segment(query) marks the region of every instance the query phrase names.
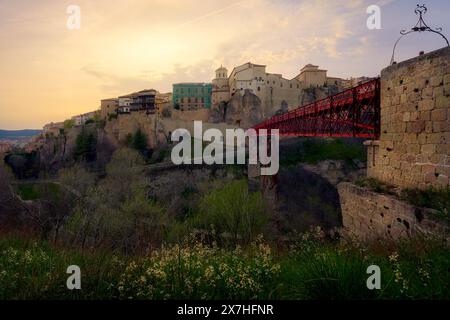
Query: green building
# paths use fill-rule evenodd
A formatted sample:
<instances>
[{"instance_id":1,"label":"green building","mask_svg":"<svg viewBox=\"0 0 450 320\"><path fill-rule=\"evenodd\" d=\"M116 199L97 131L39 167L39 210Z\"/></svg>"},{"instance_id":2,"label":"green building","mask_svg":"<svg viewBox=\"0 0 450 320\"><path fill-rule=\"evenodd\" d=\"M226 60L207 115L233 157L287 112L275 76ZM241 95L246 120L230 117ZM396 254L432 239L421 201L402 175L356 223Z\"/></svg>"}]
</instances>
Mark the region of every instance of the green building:
<instances>
[{"instance_id":1,"label":"green building","mask_svg":"<svg viewBox=\"0 0 450 320\"><path fill-rule=\"evenodd\" d=\"M173 105L177 108L184 110L191 110L211 107L211 103L212 83L180 83L178 84L173 84Z\"/></svg>"}]
</instances>

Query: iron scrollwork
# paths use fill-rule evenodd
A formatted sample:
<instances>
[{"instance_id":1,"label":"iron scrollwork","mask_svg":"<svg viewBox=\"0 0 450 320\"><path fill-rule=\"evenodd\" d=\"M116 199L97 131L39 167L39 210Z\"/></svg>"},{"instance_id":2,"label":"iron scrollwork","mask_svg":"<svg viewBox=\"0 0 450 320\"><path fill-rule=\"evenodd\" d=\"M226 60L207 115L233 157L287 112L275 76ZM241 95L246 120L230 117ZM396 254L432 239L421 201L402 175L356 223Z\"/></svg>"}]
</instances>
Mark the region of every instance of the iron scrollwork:
<instances>
[{"instance_id":1,"label":"iron scrollwork","mask_svg":"<svg viewBox=\"0 0 450 320\"><path fill-rule=\"evenodd\" d=\"M415 10L415 14L419 16L419 19L415 26L408 31L404 30L400 31L401 36L399 38L396 42L394 46L391 60L390 65L394 64L395 60L395 54L396 48L401 39L405 36L412 33L417 32L431 32L440 35L445 41L448 47L450 44L449 42L442 32L442 28L436 28L434 29L429 27L427 23L424 20L423 16L427 13L428 9L425 5L420 5L418 4Z\"/></svg>"}]
</instances>

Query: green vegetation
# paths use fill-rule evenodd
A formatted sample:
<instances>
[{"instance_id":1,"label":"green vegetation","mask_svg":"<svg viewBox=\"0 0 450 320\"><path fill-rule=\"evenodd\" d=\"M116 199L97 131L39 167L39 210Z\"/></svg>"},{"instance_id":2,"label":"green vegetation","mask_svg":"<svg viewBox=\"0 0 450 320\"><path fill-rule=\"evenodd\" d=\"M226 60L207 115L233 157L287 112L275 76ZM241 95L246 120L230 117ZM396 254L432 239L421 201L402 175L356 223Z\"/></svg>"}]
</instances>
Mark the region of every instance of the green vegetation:
<instances>
[{"instance_id":1,"label":"green vegetation","mask_svg":"<svg viewBox=\"0 0 450 320\"><path fill-rule=\"evenodd\" d=\"M312 234L306 234L286 250L276 250L260 239L245 248L223 249L215 245L193 244L192 240L184 244L169 246L156 250L148 256L138 257L127 256L98 249L84 252L50 246L47 242L21 240L9 237L0 240L0 299L196 299L285 299L289 300L306 299L450 299L450 251L441 243L416 239L394 246L388 243L374 243L364 248L347 243L325 243ZM77 264L82 270L82 290L66 290L67 266ZM380 290L367 290L367 267L374 264L379 265L382 274Z\"/></svg>"},{"instance_id":2,"label":"green vegetation","mask_svg":"<svg viewBox=\"0 0 450 320\"><path fill-rule=\"evenodd\" d=\"M110 121L114 120L118 118L118 115L116 114L108 114L108 121Z\"/></svg>"},{"instance_id":3,"label":"green vegetation","mask_svg":"<svg viewBox=\"0 0 450 320\"><path fill-rule=\"evenodd\" d=\"M200 206L200 213L194 216L190 222L194 227L216 233L219 236L217 240L234 245L241 243L247 244L254 240L258 234L262 233L264 227L267 223L269 218L261 192L249 193L247 183L244 179L230 183L219 189L212 191L201 199Z\"/></svg>"},{"instance_id":4,"label":"green vegetation","mask_svg":"<svg viewBox=\"0 0 450 320\"><path fill-rule=\"evenodd\" d=\"M148 137L139 127L134 134L128 134L126 138L126 145L130 148L134 149L138 151L142 154L145 154L148 150L147 151L148 143Z\"/></svg>"},{"instance_id":5,"label":"green vegetation","mask_svg":"<svg viewBox=\"0 0 450 320\"><path fill-rule=\"evenodd\" d=\"M355 184L360 187L368 188L370 190L378 193L382 193L392 195L396 195L395 189L392 185L388 185L376 179L372 178L364 178L359 180L355 182Z\"/></svg>"},{"instance_id":6,"label":"green vegetation","mask_svg":"<svg viewBox=\"0 0 450 320\"><path fill-rule=\"evenodd\" d=\"M409 202L414 205L419 207L430 208L438 211L437 217L449 223L450 223L450 186L441 190L430 188L426 190L410 189L403 190L401 194L401 198Z\"/></svg>"},{"instance_id":7,"label":"green vegetation","mask_svg":"<svg viewBox=\"0 0 450 320\"><path fill-rule=\"evenodd\" d=\"M28 183L30 184L21 184L17 185L16 190L17 188L17 192L23 200L27 201L28 200L36 200L41 198L45 192L49 192L54 194L56 195L61 191L59 186L58 185L53 183L37 184L33 183Z\"/></svg>"},{"instance_id":8,"label":"green vegetation","mask_svg":"<svg viewBox=\"0 0 450 320\"><path fill-rule=\"evenodd\" d=\"M279 216L271 215L261 193L250 191L241 166L230 166L222 173L206 173L203 183L179 182L180 186L148 183L152 177L145 176L145 160L138 148L122 148L115 152L101 177L87 170L86 164L81 162L58 172L58 183L22 184L17 186L18 194L34 202L15 206L10 171L0 168L0 217L13 213L13 218L7 233L4 223L0 235L0 299L450 299L450 251L447 244L429 239L414 239L398 243L374 242L365 245L327 239L324 232L298 234ZM418 203L429 204L448 213L449 191L409 191L403 195ZM303 219L318 207L326 218L335 215L334 207L313 193L305 192ZM67 269L71 265L78 265L82 272L82 290L69 291L66 287ZM374 264L381 268L382 289L370 291L366 288L367 268ZM85 128L77 139L77 154L83 160L95 144ZM381 192L394 193L392 188L372 179L364 179L358 184ZM313 147L306 142L305 150L316 150L302 159L318 159L323 147ZM26 164L20 156L15 162L17 166ZM136 140L141 142L144 134L140 132ZM177 175L169 175L170 179L176 179ZM166 199L160 193L169 194Z\"/></svg>"},{"instance_id":9,"label":"green vegetation","mask_svg":"<svg viewBox=\"0 0 450 320\"><path fill-rule=\"evenodd\" d=\"M65 129L67 130L73 128L75 125L75 120L71 119L67 119L69 120L65 120L63 124L64 128Z\"/></svg>"},{"instance_id":10,"label":"green vegetation","mask_svg":"<svg viewBox=\"0 0 450 320\"><path fill-rule=\"evenodd\" d=\"M365 161L367 156L366 151L362 143L350 142L343 139L320 140L312 139L308 139L294 149L283 152L280 158L280 165L285 166L294 165L300 163L307 163L314 164L321 161L328 160L343 160L351 162L353 160L358 160Z\"/></svg>"},{"instance_id":11,"label":"green vegetation","mask_svg":"<svg viewBox=\"0 0 450 320\"><path fill-rule=\"evenodd\" d=\"M96 136L92 133L88 132L87 130L83 128L80 134L77 136L76 141L74 154L76 160L81 161L93 162L96 158L96 153L97 141Z\"/></svg>"}]
</instances>

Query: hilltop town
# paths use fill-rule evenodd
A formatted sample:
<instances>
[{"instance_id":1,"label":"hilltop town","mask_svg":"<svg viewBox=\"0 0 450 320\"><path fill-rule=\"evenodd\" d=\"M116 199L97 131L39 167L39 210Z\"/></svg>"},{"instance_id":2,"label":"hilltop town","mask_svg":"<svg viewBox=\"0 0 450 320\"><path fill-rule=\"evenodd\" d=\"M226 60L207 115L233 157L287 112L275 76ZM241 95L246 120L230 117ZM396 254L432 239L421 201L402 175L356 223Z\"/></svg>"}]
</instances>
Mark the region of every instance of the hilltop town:
<instances>
[{"instance_id":1,"label":"hilltop town","mask_svg":"<svg viewBox=\"0 0 450 320\"><path fill-rule=\"evenodd\" d=\"M64 128L79 127L92 122L103 121L105 130L116 143L124 140L129 134L133 134L138 128L144 131L148 139L148 146L153 147L165 142L173 130L180 128L192 129L192 120L199 120L211 124L220 129L241 127L248 128L271 116L281 114L298 107L329 96L368 80L367 77L344 79L328 76L328 72L315 65L308 64L301 68L298 75L292 79L286 79L281 74L267 73L266 66L249 62L234 68L228 75L228 68L221 66L215 72L215 76L210 83L174 83L172 92L162 93L154 89L146 89L112 98L102 99L98 110L74 116L70 119L63 122L50 123L44 126L42 135L36 138L28 147L28 151L38 148L46 137L59 135Z\"/></svg>"}]
</instances>

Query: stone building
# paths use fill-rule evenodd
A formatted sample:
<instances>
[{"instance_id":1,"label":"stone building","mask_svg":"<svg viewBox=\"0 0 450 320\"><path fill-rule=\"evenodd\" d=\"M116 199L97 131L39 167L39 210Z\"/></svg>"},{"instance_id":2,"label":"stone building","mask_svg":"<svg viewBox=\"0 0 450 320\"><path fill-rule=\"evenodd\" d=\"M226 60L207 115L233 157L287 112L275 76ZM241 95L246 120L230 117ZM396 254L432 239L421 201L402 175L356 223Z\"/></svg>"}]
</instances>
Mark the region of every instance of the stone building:
<instances>
[{"instance_id":1,"label":"stone building","mask_svg":"<svg viewBox=\"0 0 450 320\"><path fill-rule=\"evenodd\" d=\"M153 89L148 89L150 90L143 90L136 93L132 95L132 101L130 104L130 110L133 111L146 111L148 115L149 114L154 114L156 111L156 97L157 91Z\"/></svg>"},{"instance_id":2,"label":"stone building","mask_svg":"<svg viewBox=\"0 0 450 320\"><path fill-rule=\"evenodd\" d=\"M172 93L159 93L159 91L156 95L156 111L158 115L161 115L164 109L171 109L172 105L173 96Z\"/></svg>"},{"instance_id":3,"label":"stone building","mask_svg":"<svg viewBox=\"0 0 450 320\"><path fill-rule=\"evenodd\" d=\"M57 123L52 122L43 126L43 135L51 135L58 136L60 132L60 130L64 128L64 122L55 122Z\"/></svg>"},{"instance_id":4,"label":"stone building","mask_svg":"<svg viewBox=\"0 0 450 320\"><path fill-rule=\"evenodd\" d=\"M110 98L112 99L105 99L101 100L100 114L102 119L104 119L108 117L108 115L117 113L117 109L119 105L119 99L115 98Z\"/></svg>"},{"instance_id":5,"label":"stone building","mask_svg":"<svg viewBox=\"0 0 450 320\"><path fill-rule=\"evenodd\" d=\"M174 107L183 110L194 110L204 108L211 108L212 83L179 83L177 84L173 84L173 103Z\"/></svg>"},{"instance_id":6,"label":"stone building","mask_svg":"<svg viewBox=\"0 0 450 320\"><path fill-rule=\"evenodd\" d=\"M222 66L216 70L216 78L212 80L212 93L211 97L213 106L217 106L221 103L229 101L231 97L230 93L230 89L228 79L228 70Z\"/></svg>"},{"instance_id":7,"label":"stone building","mask_svg":"<svg viewBox=\"0 0 450 320\"><path fill-rule=\"evenodd\" d=\"M98 111L95 111L91 112L74 116L70 119L74 120L75 126L80 126L85 124L88 120L92 120L98 115Z\"/></svg>"},{"instance_id":8,"label":"stone building","mask_svg":"<svg viewBox=\"0 0 450 320\"><path fill-rule=\"evenodd\" d=\"M213 108L218 108L220 103L229 101L238 91L242 96L247 89L261 100L263 117L268 117L273 115L278 111L292 109L316 99L324 98L329 95L331 90L334 93L345 88L345 79L327 77L327 71L319 69L318 66L308 65L301 69L298 76L290 80L285 78L280 74L266 73L266 65L259 65L248 62L248 63L235 67L228 78L228 87L225 82L226 74L226 69L222 67L216 70L216 79L213 80L213 92L212 96L213 104ZM312 95L310 100L308 95ZM229 93L226 92L227 88Z\"/></svg>"}]
</instances>

